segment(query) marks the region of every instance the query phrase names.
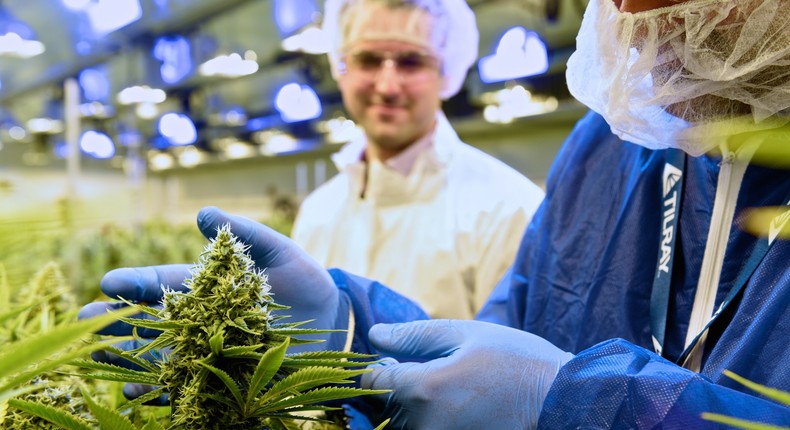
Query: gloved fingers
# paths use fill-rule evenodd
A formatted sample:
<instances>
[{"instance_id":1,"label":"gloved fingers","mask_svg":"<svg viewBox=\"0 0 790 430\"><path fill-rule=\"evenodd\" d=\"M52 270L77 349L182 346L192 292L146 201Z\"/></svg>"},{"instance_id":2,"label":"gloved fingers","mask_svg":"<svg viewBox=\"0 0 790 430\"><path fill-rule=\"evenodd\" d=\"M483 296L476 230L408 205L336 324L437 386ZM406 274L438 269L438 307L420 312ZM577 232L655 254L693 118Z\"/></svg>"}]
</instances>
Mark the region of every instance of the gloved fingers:
<instances>
[{"instance_id":1,"label":"gloved fingers","mask_svg":"<svg viewBox=\"0 0 790 430\"><path fill-rule=\"evenodd\" d=\"M368 335L371 343L377 350L383 354L391 356L403 361L424 361L447 356L458 350L473 327L466 327L470 321L440 320L426 320L395 324L376 324L370 330Z\"/></svg>"},{"instance_id":2,"label":"gloved fingers","mask_svg":"<svg viewBox=\"0 0 790 430\"><path fill-rule=\"evenodd\" d=\"M345 404L342 406L345 412L345 415L348 421L347 428L351 430L373 430L374 427L367 416L352 406Z\"/></svg>"},{"instance_id":3,"label":"gloved fingers","mask_svg":"<svg viewBox=\"0 0 790 430\"><path fill-rule=\"evenodd\" d=\"M375 386L380 387L384 387L388 382L391 377L386 373L383 370L392 366L396 366L400 364L396 359L389 357L382 357L377 363L366 366L372 372L363 373L360 378L360 388L367 389L380 389L389 390L393 389L392 387L382 388L371 388ZM385 404L391 393L383 393L364 397L366 399ZM411 364L415 363L406 363Z\"/></svg>"},{"instance_id":4,"label":"gloved fingers","mask_svg":"<svg viewBox=\"0 0 790 430\"><path fill-rule=\"evenodd\" d=\"M435 363L399 363L392 360L369 366L373 371L362 375L361 389L392 390L388 393L371 396L374 400L384 404L382 416L392 418L388 428L435 428L437 427L414 426L415 418L421 417L425 412L424 408L431 409L430 403L442 397L443 393L435 390L444 390L445 386L435 383ZM440 382L445 378L439 378Z\"/></svg>"},{"instance_id":5,"label":"gloved fingers","mask_svg":"<svg viewBox=\"0 0 790 430\"><path fill-rule=\"evenodd\" d=\"M133 400L159 387L143 384L126 383L123 387L122 393L126 399ZM145 405L158 406L166 406L169 402L169 396L166 392L155 399L145 403Z\"/></svg>"},{"instance_id":6,"label":"gloved fingers","mask_svg":"<svg viewBox=\"0 0 790 430\"><path fill-rule=\"evenodd\" d=\"M183 283L186 278L190 276L190 265L185 264L166 265L116 269L105 274L101 282L101 289L109 298L116 298L120 297L135 302L159 303L163 297L162 285L176 291L188 291Z\"/></svg>"},{"instance_id":7,"label":"gloved fingers","mask_svg":"<svg viewBox=\"0 0 790 430\"><path fill-rule=\"evenodd\" d=\"M82 307L78 314L78 319L84 319L105 314L110 311L117 310L128 306L121 302L93 302ZM101 335L128 336L134 334L134 326L121 321L117 321L96 332ZM158 336L161 332L157 330L145 328L137 328L137 335L146 338L153 338ZM157 320L153 316L143 313L132 315L131 318L153 320ZM154 307L161 307L160 304Z\"/></svg>"}]
</instances>

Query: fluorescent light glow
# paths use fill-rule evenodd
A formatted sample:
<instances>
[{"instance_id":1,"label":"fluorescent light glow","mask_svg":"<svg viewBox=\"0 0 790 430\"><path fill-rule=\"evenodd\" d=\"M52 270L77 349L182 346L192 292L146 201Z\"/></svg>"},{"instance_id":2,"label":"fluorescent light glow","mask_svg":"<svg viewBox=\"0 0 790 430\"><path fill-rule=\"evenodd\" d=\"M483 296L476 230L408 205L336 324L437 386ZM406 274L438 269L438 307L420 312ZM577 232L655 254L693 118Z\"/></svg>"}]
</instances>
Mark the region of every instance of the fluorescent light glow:
<instances>
[{"instance_id":1,"label":"fluorescent light glow","mask_svg":"<svg viewBox=\"0 0 790 430\"><path fill-rule=\"evenodd\" d=\"M554 111L558 108L559 102L555 97L547 97L545 98L535 97L522 86L516 86L509 89L505 89L492 93L484 94L483 100L488 104L483 110L484 119L489 122L494 123L510 123L516 118L541 114Z\"/></svg>"},{"instance_id":2,"label":"fluorescent light glow","mask_svg":"<svg viewBox=\"0 0 790 430\"><path fill-rule=\"evenodd\" d=\"M55 134L63 132L63 121L47 118L34 118L27 121L26 126L30 133L47 134Z\"/></svg>"},{"instance_id":3,"label":"fluorescent light glow","mask_svg":"<svg viewBox=\"0 0 790 430\"><path fill-rule=\"evenodd\" d=\"M159 37L156 41L152 51L154 57L161 61L160 74L164 82L170 84L178 82L187 76L193 68L190 43L185 37L176 35Z\"/></svg>"},{"instance_id":4,"label":"fluorescent light glow","mask_svg":"<svg viewBox=\"0 0 790 430\"><path fill-rule=\"evenodd\" d=\"M330 46L329 40L321 29L313 26L311 26L299 33L284 39L281 43L283 50L291 52L304 52L310 54L321 54L329 52Z\"/></svg>"},{"instance_id":5,"label":"fluorescent light glow","mask_svg":"<svg viewBox=\"0 0 790 430\"><path fill-rule=\"evenodd\" d=\"M10 137L15 140L22 140L26 137L27 133L24 128L23 128L19 126L12 126L8 131L9 137Z\"/></svg>"},{"instance_id":6,"label":"fluorescent light glow","mask_svg":"<svg viewBox=\"0 0 790 430\"><path fill-rule=\"evenodd\" d=\"M187 145L195 143L197 139L197 132L194 124L190 118L184 114L174 113L167 113L160 118L158 128L160 134L168 140L172 145Z\"/></svg>"},{"instance_id":7,"label":"fluorescent light glow","mask_svg":"<svg viewBox=\"0 0 790 430\"><path fill-rule=\"evenodd\" d=\"M136 103L163 103L166 99L166 94L163 90L150 87L146 85L141 86L134 86L123 89L118 95L117 98L118 102L124 105L128 105Z\"/></svg>"},{"instance_id":8,"label":"fluorescent light glow","mask_svg":"<svg viewBox=\"0 0 790 430\"><path fill-rule=\"evenodd\" d=\"M478 68L481 80L487 83L498 82L545 73L548 69L548 57L546 45L535 32L528 31L522 27L513 27L506 32L499 41L495 54L481 58L478 64Z\"/></svg>"},{"instance_id":9,"label":"fluorescent light glow","mask_svg":"<svg viewBox=\"0 0 790 430\"><path fill-rule=\"evenodd\" d=\"M15 56L21 58L29 58L45 52L45 47L42 42L34 40L26 40L16 33L11 32L0 36L0 55Z\"/></svg>"},{"instance_id":10,"label":"fluorescent light glow","mask_svg":"<svg viewBox=\"0 0 790 430\"><path fill-rule=\"evenodd\" d=\"M115 116L115 108L111 105L105 105L97 101L81 104L79 107L80 112L83 117L102 118L109 118Z\"/></svg>"},{"instance_id":11,"label":"fluorescent light glow","mask_svg":"<svg viewBox=\"0 0 790 430\"><path fill-rule=\"evenodd\" d=\"M265 155L275 155L294 151L298 150L298 141L293 136L282 133L276 133L267 138L266 141L261 147L260 152Z\"/></svg>"},{"instance_id":12,"label":"fluorescent light glow","mask_svg":"<svg viewBox=\"0 0 790 430\"><path fill-rule=\"evenodd\" d=\"M61 0L64 6L69 9L75 11L81 11L86 9L90 4L92 0Z\"/></svg>"},{"instance_id":13,"label":"fluorescent light glow","mask_svg":"<svg viewBox=\"0 0 790 430\"><path fill-rule=\"evenodd\" d=\"M81 88L85 97L88 101L106 101L110 93L110 84L106 72L106 70L97 68L86 68L79 73L78 80Z\"/></svg>"},{"instance_id":14,"label":"fluorescent light glow","mask_svg":"<svg viewBox=\"0 0 790 430\"><path fill-rule=\"evenodd\" d=\"M316 93L310 86L291 83L284 86L278 91L275 101L275 107L280 113L284 122L297 122L316 118L321 115L322 109L320 101Z\"/></svg>"},{"instance_id":15,"label":"fluorescent light glow","mask_svg":"<svg viewBox=\"0 0 790 430\"><path fill-rule=\"evenodd\" d=\"M115 154L115 146L111 138L106 134L92 130L88 130L81 135L79 142L80 149L85 153L99 159L107 159L113 157Z\"/></svg>"},{"instance_id":16,"label":"fluorescent light glow","mask_svg":"<svg viewBox=\"0 0 790 430\"><path fill-rule=\"evenodd\" d=\"M178 162L180 166L187 168L191 168L203 163L207 158L204 152L199 150L195 147L190 145L183 148L183 150L178 156Z\"/></svg>"},{"instance_id":17,"label":"fluorescent light glow","mask_svg":"<svg viewBox=\"0 0 790 430\"><path fill-rule=\"evenodd\" d=\"M235 53L228 55L220 55L200 65L199 70L199 74L205 76L214 76L237 77L253 74L258 70L258 65L256 60L252 59L256 55L251 51L246 51L244 60L239 54Z\"/></svg>"},{"instance_id":18,"label":"fluorescent light glow","mask_svg":"<svg viewBox=\"0 0 790 430\"><path fill-rule=\"evenodd\" d=\"M135 113L139 118L149 120L155 118L159 114L159 110L155 103L144 102L137 104L135 109Z\"/></svg>"},{"instance_id":19,"label":"fluorescent light glow","mask_svg":"<svg viewBox=\"0 0 790 430\"><path fill-rule=\"evenodd\" d=\"M142 17L142 9L138 0L100 0L90 5L86 10L92 27L95 33L100 36L112 32L128 25L138 20Z\"/></svg>"},{"instance_id":20,"label":"fluorescent light glow","mask_svg":"<svg viewBox=\"0 0 790 430\"><path fill-rule=\"evenodd\" d=\"M164 152L154 151L149 154L149 165L151 169L157 171L169 169L173 167L175 163L174 158L169 154Z\"/></svg>"}]
</instances>

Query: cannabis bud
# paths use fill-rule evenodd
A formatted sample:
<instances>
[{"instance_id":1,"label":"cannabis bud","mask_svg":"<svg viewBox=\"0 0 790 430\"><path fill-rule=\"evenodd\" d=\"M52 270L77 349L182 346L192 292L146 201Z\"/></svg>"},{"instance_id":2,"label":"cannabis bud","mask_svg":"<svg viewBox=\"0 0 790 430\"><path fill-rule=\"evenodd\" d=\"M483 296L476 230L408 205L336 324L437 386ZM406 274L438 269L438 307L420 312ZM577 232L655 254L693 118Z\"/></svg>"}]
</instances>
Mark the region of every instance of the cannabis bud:
<instances>
[{"instance_id":1,"label":"cannabis bud","mask_svg":"<svg viewBox=\"0 0 790 430\"><path fill-rule=\"evenodd\" d=\"M122 319L132 325L162 330L157 339L132 352L113 350L144 369L140 371L110 370L105 366L92 377L157 385L161 387L137 402L152 398L165 391L170 394L172 429L299 429L305 422L316 422L326 428L339 428L314 415L306 416L305 411L326 411L332 409L321 402L384 392L351 387L352 378L368 371L364 367L371 363L371 356L346 352L332 351L286 354L289 345L312 342L298 339L299 335L323 333L328 331L302 328L303 322L284 323L271 311L287 309L273 301L265 272L257 268L247 253L248 247L237 240L227 225L219 229L216 238L209 243L185 284L190 290L186 292L165 290L162 309L128 303L141 311L157 317L157 321L129 318ZM144 353L168 350L152 363L140 358Z\"/></svg>"}]
</instances>

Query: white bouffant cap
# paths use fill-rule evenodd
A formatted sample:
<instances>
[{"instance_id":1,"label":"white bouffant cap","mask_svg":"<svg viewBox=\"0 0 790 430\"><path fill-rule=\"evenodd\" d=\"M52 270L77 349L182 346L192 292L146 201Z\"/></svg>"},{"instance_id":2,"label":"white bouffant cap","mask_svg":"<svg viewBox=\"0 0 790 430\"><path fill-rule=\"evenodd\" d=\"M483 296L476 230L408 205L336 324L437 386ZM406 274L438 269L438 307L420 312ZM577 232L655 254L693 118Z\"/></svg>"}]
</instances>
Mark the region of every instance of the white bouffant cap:
<instances>
[{"instance_id":1,"label":"white bouffant cap","mask_svg":"<svg viewBox=\"0 0 790 430\"><path fill-rule=\"evenodd\" d=\"M387 31L372 33L369 28L362 32L358 31L363 27L371 12L382 7L402 11L413 11L420 14L427 13L432 17L431 38L431 46L425 46L440 59L445 84L440 93L441 99L447 99L457 94L464 82L468 69L475 63L478 54L479 34L474 14L465 0L326 0L324 9L323 28L324 33L329 39L329 50L328 54L334 78L338 77L340 60L346 48L361 38L384 40L397 40L420 45L425 45L425 38L418 37L418 29L403 28L398 31ZM407 24L418 25L419 19L406 19Z\"/></svg>"}]
</instances>

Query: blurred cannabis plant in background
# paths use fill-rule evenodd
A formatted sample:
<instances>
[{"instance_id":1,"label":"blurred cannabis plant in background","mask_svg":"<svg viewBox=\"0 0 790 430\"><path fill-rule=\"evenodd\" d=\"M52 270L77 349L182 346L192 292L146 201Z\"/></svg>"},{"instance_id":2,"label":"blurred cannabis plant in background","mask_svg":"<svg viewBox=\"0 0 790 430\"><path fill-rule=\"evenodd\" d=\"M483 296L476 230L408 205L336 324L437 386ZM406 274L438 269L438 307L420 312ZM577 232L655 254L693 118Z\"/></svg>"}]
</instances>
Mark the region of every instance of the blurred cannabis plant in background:
<instances>
[{"instance_id":1,"label":"blurred cannabis plant in background","mask_svg":"<svg viewBox=\"0 0 790 430\"><path fill-rule=\"evenodd\" d=\"M69 307L71 300L57 265L47 264L35 275L29 285L21 289L22 294L11 295L4 268L0 265L0 337L4 343L0 356L0 427L10 429L39 429L60 428L49 420L41 419L38 415L29 413L25 405L32 404L67 415L90 415L81 398L75 393L82 381L58 372L66 364L78 357L83 357L91 352L108 346L100 342L80 342L92 338L92 333L115 321L118 316L111 314L76 322L74 309ZM131 310L124 310L119 315L129 315Z\"/></svg>"}]
</instances>

